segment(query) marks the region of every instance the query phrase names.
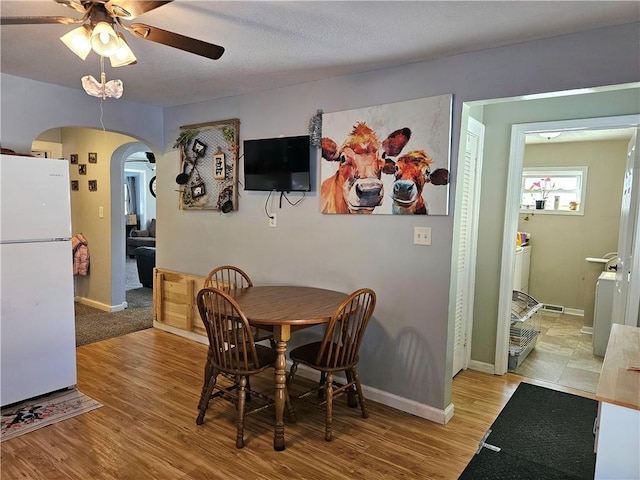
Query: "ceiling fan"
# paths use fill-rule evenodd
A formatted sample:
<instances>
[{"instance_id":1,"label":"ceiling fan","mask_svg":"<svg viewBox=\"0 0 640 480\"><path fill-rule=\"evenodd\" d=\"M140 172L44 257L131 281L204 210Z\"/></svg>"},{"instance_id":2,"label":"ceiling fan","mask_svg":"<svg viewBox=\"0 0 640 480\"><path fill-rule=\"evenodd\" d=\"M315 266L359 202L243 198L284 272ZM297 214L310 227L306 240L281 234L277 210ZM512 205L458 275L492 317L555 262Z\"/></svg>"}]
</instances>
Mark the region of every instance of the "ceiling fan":
<instances>
[{"instance_id":1,"label":"ceiling fan","mask_svg":"<svg viewBox=\"0 0 640 480\"><path fill-rule=\"evenodd\" d=\"M142 14L174 1L102 0L53 0L84 15L80 18L57 16L44 16L4 17L0 18L0 25L41 24L50 24L59 23L67 25L81 24L78 28L62 36L61 40L77 55L84 60L92 49L102 57L109 57L114 67L135 63L136 59L120 32L117 32L115 26L120 27L136 37L169 46L214 60L219 59L225 51L223 47L155 27L140 23L125 24L123 20L129 21Z\"/></svg>"}]
</instances>

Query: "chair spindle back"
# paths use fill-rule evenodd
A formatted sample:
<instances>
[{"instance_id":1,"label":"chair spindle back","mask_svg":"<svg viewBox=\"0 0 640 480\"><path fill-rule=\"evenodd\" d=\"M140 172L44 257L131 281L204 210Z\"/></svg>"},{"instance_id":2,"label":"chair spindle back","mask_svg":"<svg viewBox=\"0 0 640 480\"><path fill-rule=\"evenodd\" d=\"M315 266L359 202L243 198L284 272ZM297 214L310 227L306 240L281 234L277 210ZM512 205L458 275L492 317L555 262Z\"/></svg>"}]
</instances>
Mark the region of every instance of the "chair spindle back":
<instances>
[{"instance_id":1,"label":"chair spindle back","mask_svg":"<svg viewBox=\"0 0 640 480\"><path fill-rule=\"evenodd\" d=\"M326 328L322 343L316 359L316 364L332 368L346 367L357 363L359 350L366 327L374 311L376 302L376 294L372 289L364 288L355 291L337 308Z\"/></svg>"},{"instance_id":2,"label":"chair spindle back","mask_svg":"<svg viewBox=\"0 0 640 480\"><path fill-rule=\"evenodd\" d=\"M205 326L210 344L210 350L212 363L215 368L225 373L242 374L256 368L259 364L253 336L248 320L234 299L225 292L214 288L204 288L197 294L197 303L201 318Z\"/></svg>"},{"instance_id":3,"label":"chair spindle back","mask_svg":"<svg viewBox=\"0 0 640 480\"><path fill-rule=\"evenodd\" d=\"M223 265L212 270L205 279L204 286L206 288L212 287L224 291L228 291L254 286L248 275L241 269L237 267L229 265Z\"/></svg>"}]
</instances>

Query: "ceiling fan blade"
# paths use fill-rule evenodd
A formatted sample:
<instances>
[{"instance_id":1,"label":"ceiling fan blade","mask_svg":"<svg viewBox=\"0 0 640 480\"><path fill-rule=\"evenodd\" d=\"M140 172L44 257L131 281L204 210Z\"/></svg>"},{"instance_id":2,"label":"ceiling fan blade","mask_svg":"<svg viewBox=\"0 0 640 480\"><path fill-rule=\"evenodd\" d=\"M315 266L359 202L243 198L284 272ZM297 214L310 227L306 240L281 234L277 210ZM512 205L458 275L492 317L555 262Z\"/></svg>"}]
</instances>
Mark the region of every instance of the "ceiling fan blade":
<instances>
[{"instance_id":1,"label":"ceiling fan blade","mask_svg":"<svg viewBox=\"0 0 640 480\"><path fill-rule=\"evenodd\" d=\"M142 14L157 8L173 1L174 0L158 1L145 1L123 0L109 0L104 5L107 11L113 16L125 19L130 20Z\"/></svg>"},{"instance_id":2,"label":"ceiling fan blade","mask_svg":"<svg viewBox=\"0 0 640 480\"><path fill-rule=\"evenodd\" d=\"M83 0L56 0L54 1L65 6L69 8L71 8L82 13L85 13L87 9L86 8L82 1Z\"/></svg>"},{"instance_id":3,"label":"ceiling fan blade","mask_svg":"<svg viewBox=\"0 0 640 480\"><path fill-rule=\"evenodd\" d=\"M23 17L4 17L0 18L0 25L10 25L33 24L53 24L57 23L64 24L75 24L82 23L85 19L77 19L66 17L54 16L40 17L27 16Z\"/></svg>"},{"instance_id":4,"label":"ceiling fan blade","mask_svg":"<svg viewBox=\"0 0 640 480\"><path fill-rule=\"evenodd\" d=\"M128 30L133 34L141 38L172 47L208 58L216 60L220 58L226 49L218 45L212 44L158 28L138 23L134 23L129 26Z\"/></svg>"}]
</instances>

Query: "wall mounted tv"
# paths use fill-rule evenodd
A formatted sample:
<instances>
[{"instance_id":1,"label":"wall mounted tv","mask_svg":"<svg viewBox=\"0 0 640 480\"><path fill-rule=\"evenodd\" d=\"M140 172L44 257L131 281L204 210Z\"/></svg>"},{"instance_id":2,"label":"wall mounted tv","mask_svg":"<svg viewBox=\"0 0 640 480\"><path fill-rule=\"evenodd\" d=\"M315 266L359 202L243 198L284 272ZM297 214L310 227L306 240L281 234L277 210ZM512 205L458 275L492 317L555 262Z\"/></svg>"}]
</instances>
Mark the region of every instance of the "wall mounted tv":
<instances>
[{"instance_id":1,"label":"wall mounted tv","mask_svg":"<svg viewBox=\"0 0 640 480\"><path fill-rule=\"evenodd\" d=\"M286 192L311 190L310 169L310 140L308 135L302 136L284 137L265 139L245 140L243 144L244 162L244 190L261 191L282 191Z\"/></svg>"}]
</instances>

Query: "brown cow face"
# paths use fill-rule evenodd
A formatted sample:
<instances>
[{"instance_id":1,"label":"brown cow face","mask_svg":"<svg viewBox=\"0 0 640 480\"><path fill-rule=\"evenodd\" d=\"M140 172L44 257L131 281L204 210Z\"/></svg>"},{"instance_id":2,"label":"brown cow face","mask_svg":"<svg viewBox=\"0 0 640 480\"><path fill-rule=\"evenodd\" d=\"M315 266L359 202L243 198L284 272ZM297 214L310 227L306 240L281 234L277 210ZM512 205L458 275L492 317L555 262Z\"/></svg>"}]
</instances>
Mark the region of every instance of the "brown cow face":
<instances>
[{"instance_id":1,"label":"brown cow face","mask_svg":"<svg viewBox=\"0 0 640 480\"><path fill-rule=\"evenodd\" d=\"M339 162L338 170L335 177L327 179L323 182L322 191L325 213L371 213L373 209L382 203L384 194L383 184L380 180L386 157L397 155L407 143L411 135L411 131L406 127L395 131L386 138L382 145L383 157L380 143L375 132L363 122L358 122L353 128L342 147L338 148L336 143L331 138L322 138L322 155L326 160Z\"/></svg>"},{"instance_id":2,"label":"brown cow face","mask_svg":"<svg viewBox=\"0 0 640 480\"><path fill-rule=\"evenodd\" d=\"M420 199L424 185L429 182L430 166L433 162L432 158L422 150L419 150L408 153L397 160L394 173L396 180L393 184L391 196L395 202L401 205L406 206L414 204Z\"/></svg>"},{"instance_id":3,"label":"brown cow face","mask_svg":"<svg viewBox=\"0 0 640 480\"><path fill-rule=\"evenodd\" d=\"M382 203L384 193L382 181L380 180L382 167L384 163L376 150L371 152L365 151L358 153L351 148L343 148L340 155L339 176L341 180L343 195L350 211L371 210Z\"/></svg>"}]
</instances>

